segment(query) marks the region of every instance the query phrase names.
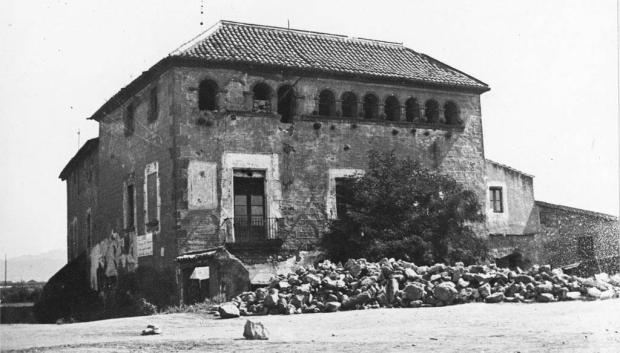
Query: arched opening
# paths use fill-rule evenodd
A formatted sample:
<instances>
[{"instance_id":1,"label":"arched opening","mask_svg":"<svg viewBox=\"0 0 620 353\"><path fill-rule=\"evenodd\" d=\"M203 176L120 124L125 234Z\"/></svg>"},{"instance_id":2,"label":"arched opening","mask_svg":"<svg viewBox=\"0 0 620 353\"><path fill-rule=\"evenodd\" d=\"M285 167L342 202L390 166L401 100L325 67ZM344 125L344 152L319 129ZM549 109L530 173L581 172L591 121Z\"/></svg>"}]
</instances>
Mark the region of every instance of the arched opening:
<instances>
[{"instance_id":1,"label":"arched opening","mask_svg":"<svg viewBox=\"0 0 620 353\"><path fill-rule=\"evenodd\" d=\"M324 116L335 116L335 97L332 91L326 89L321 91L319 95L318 110L319 115Z\"/></svg>"},{"instance_id":2,"label":"arched opening","mask_svg":"<svg viewBox=\"0 0 620 353\"><path fill-rule=\"evenodd\" d=\"M400 105L398 99L394 96L390 96L385 100L384 111L386 116L386 120L392 121L396 121L400 120Z\"/></svg>"},{"instance_id":3,"label":"arched opening","mask_svg":"<svg viewBox=\"0 0 620 353\"><path fill-rule=\"evenodd\" d=\"M270 86L263 82L259 82L254 86L253 91L253 103L252 110L255 112L263 112L267 113L272 111L271 107L271 103L272 91Z\"/></svg>"},{"instance_id":4,"label":"arched opening","mask_svg":"<svg viewBox=\"0 0 620 353\"><path fill-rule=\"evenodd\" d=\"M420 114L419 105L416 99L415 98L411 98L406 101L405 106L406 119L408 122L412 122L418 119L419 119Z\"/></svg>"},{"instance_id":5,"label":"arched opening","mask_svg":"<svg viewBox=\"0 0 620 353\"><path fill-rule=\"evenodd\" d=\"M210 110L218 110L217 102L217 98L218 88L217 83L212 80L203 80L199 86L199 100L198 104L201 111Z\"/></svg>"},{"instance_id":6,"label":"arched opening","mask_svg":"<svg viewBox=\"0 0 620 353\"><path fill-rule=\"evenodd\" d=\"M439 120L439 105L437 101L433 99L430 99L425 102L425 116L426 120L430 123L437 123Z\"/></svg>"},{"instance_id":7,"label":"arched opening","mask_svg":"<svg viewBox=\"0 0 620 353\"><path fill-rule=\"evenodd\" d=\"M367 119L377 119L378 113L378 100L376 96L372 94L368 94L364 97L363 104L363 108L364 118Z\"/></svg>"},{"instance_id":8,"label":"arched opening","mask_svg":"<svg viewBox=\"0 0 620 353\"><path fill-rule=\"evenodd\" d=\"M286 123L291 123L293 120L293 116L295 112L295 94L292 85L283 85L278 89L277 94L278 99L277 106L277 111L281 116L281 122Z\"/></svg>"},{"instance_id":9,"label":"arched opening","mask_svg":"<svg viewBox=\"0 0 620 353\"><path fill-rule=\"evenodd\" d=\"M444 114L445 120L447 124L456 125L460 124L461 122L459 115L458 107L455 102L449 101L445 103L444 108Z\"/></svg>"},{"instance_id":10,"label":"arched opening","mask_svg":"<svg viewBox=\"0 0 620 353\"><path fill-rule=\"evenodd\" d=\"M357 98L355 94L351 92L345 92L342 96L341 108L343 117L357 117Z\"/></svg>"}]
</instances>

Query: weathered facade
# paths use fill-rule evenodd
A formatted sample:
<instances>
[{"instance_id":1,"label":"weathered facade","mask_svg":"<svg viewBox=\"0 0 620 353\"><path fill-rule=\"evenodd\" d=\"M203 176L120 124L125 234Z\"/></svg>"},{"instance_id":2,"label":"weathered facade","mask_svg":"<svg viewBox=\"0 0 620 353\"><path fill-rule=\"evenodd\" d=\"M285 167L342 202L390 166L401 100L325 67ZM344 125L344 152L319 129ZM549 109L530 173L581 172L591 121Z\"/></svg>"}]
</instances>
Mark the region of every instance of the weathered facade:
<instances>
[{"instance_id":1,"label":"weathered facade","mask_svg":"<svg viewBox=\"0 0 620 353\"><path fill-rule=\"evenodd\" d=\"M484 161L480 95L489 89L486 84L430 57L395 43L352 38L343 36L224 21L166 57L116 94L90 118L100 124L97 144L73 158L94 163L97 175L88 199L75 198L69 175L81 171L83 165L70 162L60 177L68 181L69 218L90 208L89 241L77 247L70 257L87 250L91 264L91 288L99 289L125 272L141 266L175 273L180 297L189 295L191 277L209 275L208 293L199 292L200 298L224 293L220 278L232 279L222 266L211 264L214 250L223 247L250 269L248 279L256 277L251 270L265 263L276 263L303 250L314 250L328 219L337 217L336 189L340 179L364 172L370 149L393 150L452 176L478 194L480 200L489 200L488 182L499 182L507 190L506 215L492 217L476 229L479 234L529 234L537 229L531 179ZM532 199L512 199L519 193L526 195L531 191ZM197 275L192 267L210 267Z\"/></svg>"},{"instance_id":2,"label":"weathered facade","mask_svg":"<svg viewBox=\"0 0 620 353\"><path fill-rule=\"evenodd\" d=\"M487 159L487 227L489 234L488 242L490 255L508 265L515 264L526 266L533 264L550 264L555 267L565 266L578 267L581 274L605 271L613 273L620 271L620 236L617 217L585 210L538 201L534 199L533 176Z\"/></svg>"}]
</instances>

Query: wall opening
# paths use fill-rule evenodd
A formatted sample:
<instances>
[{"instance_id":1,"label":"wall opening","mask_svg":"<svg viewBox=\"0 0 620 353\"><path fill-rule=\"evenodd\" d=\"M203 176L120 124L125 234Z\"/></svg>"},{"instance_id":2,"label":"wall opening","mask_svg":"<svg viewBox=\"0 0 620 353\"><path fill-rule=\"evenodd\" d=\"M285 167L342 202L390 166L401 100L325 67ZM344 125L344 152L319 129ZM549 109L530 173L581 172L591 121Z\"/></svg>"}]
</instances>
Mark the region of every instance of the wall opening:
<instances>
[{"instance_id":1,"label":"wall opening","mask_svg":"<svg viewBox=\"0 0 620 353\"><path fill-rule=\"evenodd\" d=\"M345 92L342 96L341 108L343 117L357 117L357 98L355 94L351 92Z\"/></svg>"},{"instance_id":2,"label":"wall opening","mask_svg":"<svg viewBox=\"0 0 620 353\"><path fill-rule=\"evenodd\" d=\"M444 104L444 114L445 120L447 124L456 125L460 124L460 120L458 106L453 102L450 101Z\"/></svg>"},{"instance_id":3,"label":"wall opening","mask_svg":"<svg viewBox=\"0 0 620 353\"><path fill-rule=\"evenodd\" d=\"M335 116L335 97L332 91L326 89L321 91L319 95L319 100L318 107L319 105L319 110L318 114L322 116Z\"/></svg>"},{"instance_id":4,"label":"wall opening","mask_svg":"<svg viewBox=\"0 0 620 353\"><path fill-rule=\"evenodd\" d=\"M411 98L406 101L405 105L405 109L406 119L408 122L412 122L420 118L420 108L418 103L416 99L415 98Z\"/></svg>"},{"instance_id":5,"label":"wall opening","mask_svg":"<svg viewBox=\"0 0 620 353\"><path fill-rule=\"evenodd\" d=\"M400 105L398 99L394 96L390 96L385 100L384 111L386 115L386 120L392 121L396 121L400 120Z\"/></svg>"},{"instance_id":6,"label":"wall opening","mask_svg":"<svg viewBox=\"0 0 620 353\"><path fill-rule=\"evenodd\" d=\"M263 82L259 82L254 86L253 91L253 105L252 110L255 112L259 112L268 113L272 111L271 105L272 91L270 86Z\"/></svg>"},{"instance_id":7,"label":"wall opening","mask_svg":"<svg viewBox=\"0 0 620 353\"><path fill-rule=\"evenodd\" d=\"M199 86L199 99L198 103L200 111L210 111L218 109L217 101L218 87L217 83L212 80L203 80Z\"/></svg>"},{"instance_id":8,"label":"wall opening","mask_svg":"<svg viewBox=\"0 0 620 353\"><path fill-rule=\"evenodd\" d=\"M494 213L502 213L504 212L503 203L503 192L502 187L491 187L489 188L490 192L490 202Z\"/></svg>"},{"instance_id":9,"label":"wall opening","mask_svg":"<svg viewBox=\"0 0 620 353\"><path fill-rule=\"evenodd\" d=\"M234 201L234 226L235 242L249 242L267 239L267 232L265 218L265 175L264 171L240 170L235 170L233 179Z\"/></svg>"},{"instance_id":10,"label":"wall opening","mask_svg":"<svg viewBox=\"0 0 620 353\"><path fill-rule=\"evenodd\" d=\"M430 123L435 123L439 122L439 105L437 101L433 99L430 99L425 102L425 116L426 120Z\"/></svg>"},{"instance_id":11,"label":"wall opening","mask_svg":"<svg viewBox=\"0 0 620 353\"><path fill-rule=\"evenodd\" d=\"M372 94L366 94L368 95L364 96L363 105L364 118L367 119L377 119L378 115L378 100L376 96Z\"/></svg>"},{"instance_id":12,"label":"wall opening","mask_svg":"<svg viewBox=\"0 0 620 353\"><path fill-rule=\"evenodd\" d=\"M277 111L281 116L281 123L292 123L295 110L295 93L291 85L284 85L279 88L277 92L278 102L277 107Z\"/></svg>"},{"instance_id":13,"label":"wall opening","mask_svg":"<svg viewBox=\"0 0 620 353\"><path fill-rule=\"evenodd\" d=\"M125 188L124 203L124 228L126 232L130 232L135 231L136 218L135 215L136 210L135 207L135 188L133 184L126 184Z\"/></svg>"}]
</instances>

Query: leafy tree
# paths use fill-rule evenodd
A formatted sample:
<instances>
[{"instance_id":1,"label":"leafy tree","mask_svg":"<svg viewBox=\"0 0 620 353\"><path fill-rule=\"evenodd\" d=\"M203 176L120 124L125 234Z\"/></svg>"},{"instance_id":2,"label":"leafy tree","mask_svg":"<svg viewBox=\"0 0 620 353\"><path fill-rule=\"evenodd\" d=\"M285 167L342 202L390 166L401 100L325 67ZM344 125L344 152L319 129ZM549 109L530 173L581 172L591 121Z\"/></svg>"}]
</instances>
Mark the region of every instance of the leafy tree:
<instances>
[{"instance_id":1,"label":"leafy tree","mask_svg":"<svg viewBox=\"0 0 620 353\"><path fill-rule=\"evenodd\" d=\"M330 224L329 231L322 237L322 245L331 259L338 261L363 257L372 260L388 257L407 259L418 264L429 264L437 262L452 263L458 261L473 263L484 259L486 255L484 240L477 237L471 226L484 220L481 206L475 193L466 189L452 177L425 168L410 158L400 159L392 152L379 152L374 150L369 152L369 164L365 174L351 179L338 188L338 200L345 205L346 211Z\"/></svg>"}]
</instances>

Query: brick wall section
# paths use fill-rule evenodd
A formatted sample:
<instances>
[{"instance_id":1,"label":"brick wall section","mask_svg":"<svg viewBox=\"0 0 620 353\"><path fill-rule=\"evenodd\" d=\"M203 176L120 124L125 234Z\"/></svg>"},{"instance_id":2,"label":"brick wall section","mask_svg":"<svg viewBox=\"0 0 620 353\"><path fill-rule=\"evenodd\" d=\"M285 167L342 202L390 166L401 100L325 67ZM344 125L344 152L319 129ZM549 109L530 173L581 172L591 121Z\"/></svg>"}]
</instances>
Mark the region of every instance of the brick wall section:
<instances>
[{"instance_id":1,"label":"brick wall section","mask_svg":"<svg viewBox=\"0 0 620 353\"><path fill-rule=\"evenodd\" d=\"M173 71L177 86L174 92L179 124L178 155L180 161L177 185L184 190L178 189L179 226L182 230L179 239L179 252L220 244L224 239L217 232L220 209L193 211L187 210L187 162L196 159L218 164L218 200L221 196L220 186L222 155L226 152L239 153L278 154L282 190L281 213L285 219L286 236L285 249L302 249L316 243L324 223L329 168L365 169L367 162L367 153L369 149L394 150L400 155L415 158L427 166L434 167L451 175L475 191L484 203L486 187L484 181L485 170L479 95L475 94L418 89L414 87L386 85L312 78L303 78L219 69L178 68ZM429 98L435 98L441 105L449 99L458 103L465 128L441 129L401 122L397 123L386 122L376 123L361 120L331 119L313 116L319 91L324 88L331 88L338 100L344 91L354 91L359 99L368 92L376 93L382 103L387 95L396 94L402 106L410 96L416 97L421 105ZM282 83L294 83L297 97L297 115L293 124L280 123L278 115L248 113L251 107L251 88L258 81L267 82L275 92ZM206 78L215 80L220 88L219 105L233 112L205 113L198 110L197 97L199 82ZM486 234L484 225L479 225L478 232L482 235ZM199 117L209 123L197 125Z\"/></svg>"},{"instance_id":2,"label":"brick wall section","mask_svg":"<svg viewBox=\"0 0 620 353\"><path fill-rule=\"evenodd\" d=\"M620 237L617 217L543 202L536 201L536 205L540 213L541 231L544 238L543 249L545 261L556 266L565 265L577 262L592 260L582 258L578 251L578 238L584 236L593 237L595 258L598 262L595 266L601 266L601 270L611 272L620 272Z\"/></svg>"},{"instance_id":3,"label":"brick wall section","mask_svg":"<svg viewBox=\"0 0 620 353\"><path fill-rule=\"evenodd\" d=\"M173 182L173 163L172 159L174 127L172 114L174 82L171 74L165 73L117 109L103 118L100 122L99 137L100 135L99 151L100 185L98 195L100 201L96 217L97 233L97 242L109 236L114 231L124 236L123 211L123 188L126 181L133 180L136 196L137 235L145 235L144 206L144 173L146 165L153 162L158 162L160 185L161 208L160 231L153 237L153 256L139 257L139 265L147 265L173 267L173 259L176 255ZM149 90L156 85L158 89L159 114L155 122L148 122L147 117L149 110ZM135 132L130 136L125 136L123 118L127 106L132 103L135 105ZM162 247L164 247L164 257L160 256Z\"/></svg>"}]
</instances>

